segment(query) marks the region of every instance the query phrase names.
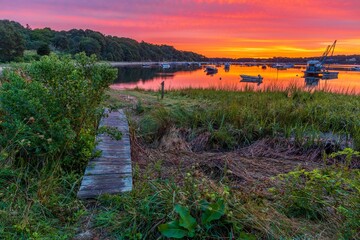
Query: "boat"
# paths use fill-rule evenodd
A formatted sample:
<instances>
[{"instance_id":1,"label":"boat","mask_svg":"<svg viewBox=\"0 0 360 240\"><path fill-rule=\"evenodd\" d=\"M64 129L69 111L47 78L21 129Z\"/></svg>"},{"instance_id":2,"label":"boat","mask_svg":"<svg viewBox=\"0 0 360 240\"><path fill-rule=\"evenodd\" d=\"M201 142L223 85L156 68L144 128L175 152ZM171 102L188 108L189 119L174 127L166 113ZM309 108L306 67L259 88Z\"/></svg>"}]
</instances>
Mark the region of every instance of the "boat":
<instances>
[{"instance_id":1,"label":"boat","mask_svg":"<svg viewBox=\"0 0 360 240\"><path fill-rule=\"evenodd\" d=\"M328 45L324 53L323 53L320 61L318 60L310 60L307 62L307 66L305 71L304 72L305 76L312 76L319 77L324 71L322 70L326 68L322 65L326 63L325 62L327 58L331 51L331 56L333 56L334 51L337 40L335 40L332 45Z\"/></svg>"},{"instance_id":2,"label":"boat","mask_svg":"<svg viewBox=\"0 0 360 240\"><path fill-rule=\"evenodd\" d=\"M166 63L163 63L159 65L164 69L167 69L171 67L170 64Z\"/></svg>"},{"instance_id":3,"label":"boat","mask_svg":"<svg viewBox=\"0 0 360 240\"><path fill-rule=\"evenodd\" d=\"M142 67L145 68L151 68L151 65L149 64L142 64Z\"/></svg>"},{"instance_id":4,"label":"boat","mask_svg":"<svg viewBox=\"0 0 360 240\"><path fill-rule=\"evenodd\" d=\"M218 69L216 67L210 66L206 66L205 68L205 72L207 72L207 74L214 74L218 72Z\"/></svg>"},{"instance_id":5,"label":"boat","mask_svg":"<svg viewBox=\"0 0 360 240\"><path fill-rule=\"evenodd\" d=\"M333 71L331 72L327 71L323 71L322 74L322 78L325 79L337 79L338 77L339 72L333 72Z\"/></svg>"},{"instance_id":6,"label":"boat","mask_svg":"<svg viewBox=\"0 0 360 240\"><path fill-rule=\"evenodd\" d=\"M266 65L261 65L263 66L260 68L265 69L268 67Z\"/></svg>"},{"instance_id":7,"label":"boat","mask_svg":"<svg viewBox=\"0 0 360 240\"><path fill-rule=\"evenodd\" d=\"M306 70L304 72L306 76L316 76L322 74L323 70L322 72L323 67L320 61L316 60L309 60L307 63Z\"/></svg>"},{"instance_id":8,"label":"boat","mask_svg":"<svg viewBox=\"0 0 360 240\"><path fill-rule=\"evenodd\" d=\"M360 67L358 66L354 66L356 67L352 67L351 70L352 71L360 71Z\"/></svg>"},{"instance_id":9,"label":"boat","mask_svg":"<svg viewBox=\"0 0 360 240\"><path fill-rule=\"evenodd\" d=\"M224 64L224 68L225 72L229 72L230 68L230 64L231 63L227 62Z\"/></svg>"},{"instance_id":10,"label":"boat","mask_svg":"<svg viewBox=\"0 0 360 240\"><path fill-rule=\"evenodd\" d=\"M284 64L284 68L288 69L289 68L293 68L294 66L294 64L290 63L286 63L288 64Z\"/></svg>"},{"instance_id":11,"label":"boat","mask_svg":"<svg viewBox=\"0 0 360 240\"><path fill-rule=\"evenodd\" d=\"M252 82L261 83L263 79L260 74L258 76L254 76L246 75L243 74L239 76L242 78L241 82Z\"/></svg>"},{"instance_id":12,"label":"boat","mask_svg":"<svg viewBox=\"0 0 360 240\"><path fill-rule=\"evenodd\" d=\"M287 70L287 69L286 65L282 64L275 64L271 67L278 69L276 70Z\"/></svg>"}]
</instances>

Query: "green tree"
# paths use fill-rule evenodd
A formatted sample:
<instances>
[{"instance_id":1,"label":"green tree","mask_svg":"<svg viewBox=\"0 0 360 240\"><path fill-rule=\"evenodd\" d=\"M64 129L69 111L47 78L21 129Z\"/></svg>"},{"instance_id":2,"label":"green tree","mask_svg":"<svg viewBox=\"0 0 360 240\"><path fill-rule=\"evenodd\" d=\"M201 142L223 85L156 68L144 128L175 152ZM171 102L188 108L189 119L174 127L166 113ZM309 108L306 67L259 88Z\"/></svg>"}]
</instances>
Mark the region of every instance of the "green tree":
<instances>
[{"instance_id":1,"label":"green tree","mask_svg":"<svg viewBox=\"0 0 360 240\"><path fill-rule=\"evenodd\" d=\"M98 41L92 38L87 37L83 37L80 42L79 47L80 52L84 52L89 56L93 54L99 56L101 51L101 46Z\"/></svg>"},{"instance_id":2,"label":"green tree","mask_svg":"<svg viewBox=\"0 0 360 240\"><path fill-rule=\"evenodd\" d=\"M57 34L52 41L54 47L59 50L66 51L69 49L69 41L65 34Z\"/></svg>"},{"instance_id":3,"label":"green tree","mask_svg":"<svg viewBox=\"0 0 360 240\"><path fill-rule=\"evenodd\" d=\"M0 61L2 62L6 62L15 60L15 59L23 56L23 53L25 49L25 46L24 39L21 33L16 28L14 25L15 22L13 22L6 20L2 20L4 21L0 21Z\"/></svg>"}]
</instances>

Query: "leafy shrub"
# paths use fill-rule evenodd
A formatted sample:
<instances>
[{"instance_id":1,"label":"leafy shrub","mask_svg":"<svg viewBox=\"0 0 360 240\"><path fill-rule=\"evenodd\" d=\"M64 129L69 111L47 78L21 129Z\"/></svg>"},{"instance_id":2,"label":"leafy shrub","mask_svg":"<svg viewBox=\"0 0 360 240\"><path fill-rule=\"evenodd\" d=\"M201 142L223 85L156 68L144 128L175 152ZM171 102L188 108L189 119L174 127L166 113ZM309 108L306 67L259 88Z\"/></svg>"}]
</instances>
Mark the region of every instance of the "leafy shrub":
<instances>
[{"instance_id":1,"label":"leafy shrub","mask_svg":"<svg viewBox=\"0 0 360 240\"><path fill-rule=\"evenodd\" d=\"M159 231L165 236L170 238L174 238L195 237L196 231L207 230L212 229L212 222L220 219L225 213L225 205L223 199L218 199L215 203L210 203L205 200L200 201L201 211L201 223L197 223L196 219L191 215L190 210L186 207L179 205L180 204L175 205L175 212L179 214L179 220L175 220L159 226Z\"/></svg>"},{"instance_id":2,"label":"leafy shrub","mask_svg":"<svg viewBox=\"0 0 360 240\"><path fill-rule=\"evenodd\" d=\"M357 169L349 169L346 165L343 167L329 167L322 169L316 169L311 171L299 170L280 175L278 178L280 182L276 187L271 189L275 195L281 209L290 217L305 217L311 220L338 219L337 222L331 224L340 224L341 236L347 239L355 239L360 229L360 223L359 219L360 209L359 205L360 199L360 171ZM344 152L348 153L349 149Z\"/></svg>"},{"instance_id":3,"label":"leafy shrub","mask_svg":"<svg viewBox=\"0 0 360 240\"><path fill-rule=\"evenodd\" d=\"M95 56L88 57L82 53L75 56L75 61L68 56L60 57L53 55L42 57L40 61L5 72L5 76L0 91L0 118L1 135L0 142L6 150L16 156L16 160L43 166L45 162L61 161L63 167L74 169L81 169L83 163L91 154L94 143L94 137L98 119L101 113L99 107L105 91L116 76L116 70L102 64L97 64Z\"/></svg>"}]
</instances>

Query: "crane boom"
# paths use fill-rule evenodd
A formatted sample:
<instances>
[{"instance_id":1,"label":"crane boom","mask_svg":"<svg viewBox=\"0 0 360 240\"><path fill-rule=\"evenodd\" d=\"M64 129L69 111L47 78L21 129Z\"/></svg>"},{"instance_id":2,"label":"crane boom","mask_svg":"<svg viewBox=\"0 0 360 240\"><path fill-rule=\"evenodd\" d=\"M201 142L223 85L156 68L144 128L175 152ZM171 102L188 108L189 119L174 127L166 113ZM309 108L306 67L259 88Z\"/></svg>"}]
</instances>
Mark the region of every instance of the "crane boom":
<instances>
[{"instance_id":1,"label":"crane boom","mask_svg":"<svg viewBox=\"0 0 360 240\"><path fill-rule=\"evenodd\" d=\"M330 52L332 52L331 55L332 56L334 52L335 47L337 40L335 40L332 45L328 45L324 53L323 54L321 59L320 62L321 66L324 62L325 64L326 59Z\"/></svg>"}]
</instances>

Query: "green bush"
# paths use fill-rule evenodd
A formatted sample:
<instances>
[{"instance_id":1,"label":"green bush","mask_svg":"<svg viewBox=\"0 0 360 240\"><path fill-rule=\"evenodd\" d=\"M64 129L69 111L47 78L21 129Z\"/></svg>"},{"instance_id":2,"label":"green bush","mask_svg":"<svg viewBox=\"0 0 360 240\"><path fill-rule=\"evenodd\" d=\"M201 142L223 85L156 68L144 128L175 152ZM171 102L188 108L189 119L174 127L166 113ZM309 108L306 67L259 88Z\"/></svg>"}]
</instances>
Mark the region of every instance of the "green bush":
<instances>
[{"instance_id":1,"label":"green bush","mask_svg":"<svg viewBox=\"0 0 360 240\"><path fill-rule=\"evenodd\" d=\"M354 239L359 237L360 227L360 203L360 171L357 169L349 169L345 164L345 167L329 167L322 169L316 169L311 171L299 170L280 175L278 178L280 182L276 187L271 189L274 194L281 209L290 217L300 217L312 220L330 221L332 219L336 219L336 222L329 223L340 230L339 237L347 239Z\"/></svg>"},{"instance_id":2,"label":"green bush","mask_svg":"<svg viewBox=\"0 0 360 240\"><path fill-rule=\"evenodd\" d=\"M102 64L97 64L95 56L88 57L83 53L75 56L74 60L67 56L61 57L54 55L42 57L39 62L33 62L28 65L18 67L5 73L3 83L0 89L0 128L1 134L0 141L1 145L10 155L14 155L17 162L23 162L42 166L47 162L61 162L63 167L77 170L81 168L86 159L90 157L94 143L94 138L98 119L101 112L99 108L105 91L116 76L116 70Z\"/></svg>"}]
</instances>

